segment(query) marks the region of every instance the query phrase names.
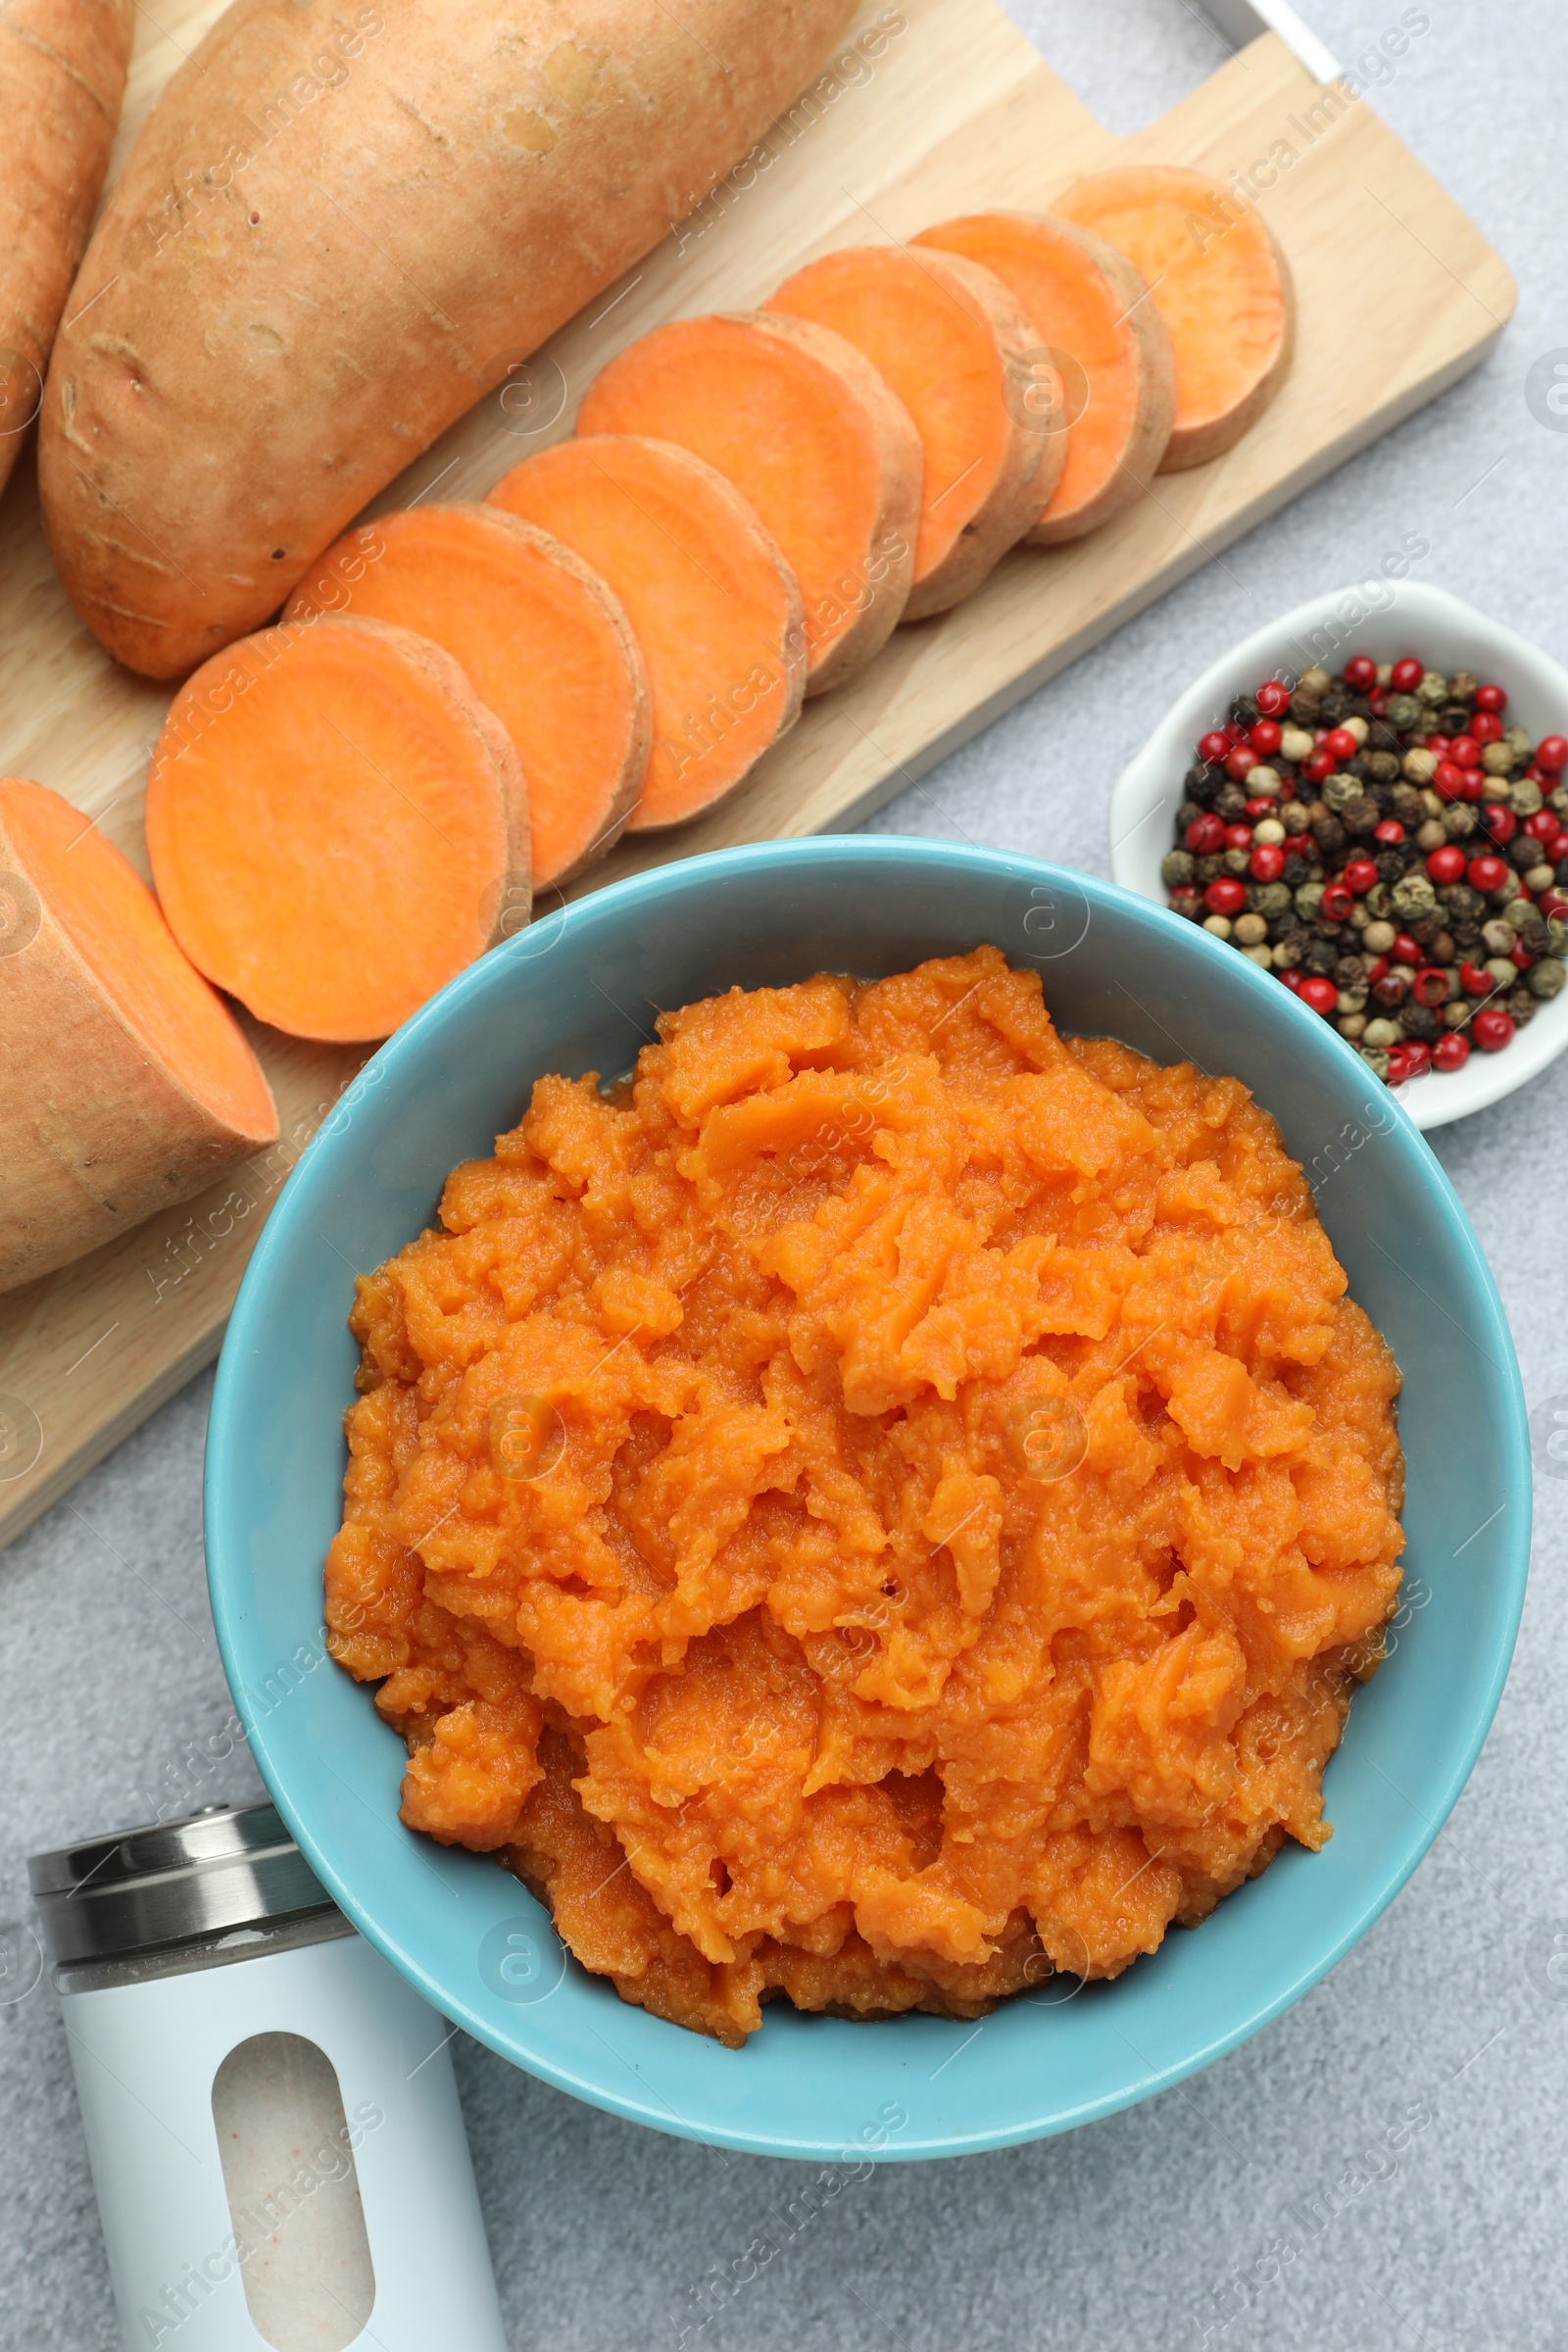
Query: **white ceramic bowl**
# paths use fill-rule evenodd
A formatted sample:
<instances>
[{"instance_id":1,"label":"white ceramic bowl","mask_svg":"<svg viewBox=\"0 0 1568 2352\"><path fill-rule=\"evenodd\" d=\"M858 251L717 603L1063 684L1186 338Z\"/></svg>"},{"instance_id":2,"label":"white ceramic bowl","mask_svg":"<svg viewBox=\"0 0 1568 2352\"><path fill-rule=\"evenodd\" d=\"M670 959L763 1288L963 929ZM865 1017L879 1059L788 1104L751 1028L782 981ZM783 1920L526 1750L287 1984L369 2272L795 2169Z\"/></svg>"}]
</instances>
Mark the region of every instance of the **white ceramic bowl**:
<instances>
[{"instance_id":1,"label":"white ceramic bowl","mask_svg":"<svg viewBox=\"0 0 1568 2352\"><path fill-rule=\"evenodd\" d=\"M1225 719L1229 703L1277 672L1303 670L1318 662L1336 672L1353 652L1383 662L1411 653L1445 673L1461 667L1506 688L1508 723L1521 723L1535 739L1568 731L1568 669L1504 625L1442 588L1377 578L1312 598L1236 644L1177 700L1114 785L1109 811L1112 872L1116 883L1161 904L1167 899L1159 868L1173 842L1175 816L1200 736ZM1537 1076L1568 1044L1568 995L1565 989L1498 1054L1475 1052L1457 1073L1429 1072L1398 1089L1399 1100L1419 1128L1432 1129L1486 1107Z\"/></svg>"}]
</instances>

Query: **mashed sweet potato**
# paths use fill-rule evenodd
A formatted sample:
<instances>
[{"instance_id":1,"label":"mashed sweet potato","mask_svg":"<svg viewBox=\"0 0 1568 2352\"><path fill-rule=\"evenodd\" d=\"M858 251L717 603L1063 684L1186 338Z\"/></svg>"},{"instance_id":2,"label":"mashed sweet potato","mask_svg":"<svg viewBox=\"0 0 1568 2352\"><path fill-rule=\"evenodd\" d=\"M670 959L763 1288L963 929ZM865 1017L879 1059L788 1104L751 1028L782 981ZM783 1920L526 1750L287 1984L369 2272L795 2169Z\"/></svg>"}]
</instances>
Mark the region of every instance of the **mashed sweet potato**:
<instances>
[{"instance_id":1,"label":"mashed sweet potato","mask_svg":"<svg viewBox=\"0 0 1568 2352\"><path fill-rule=\"evenodd\" d=\"M410 1745L402 1819L438 1839L497 1853L542 1897L577 1957L653 2013L739 2044L769 1995L853 2015L919 2008L966 2018L1045 1973L1110 1978L1264 1867L1286 1838L1322 1844L1321 1775L1396 1597L1402 1475L1391 1352L1353 1302L1298 1169L1240 1082L1153 1064L1114 1042L1057 1038L1037 976L986 948L867 986L826 975L786 990L740 991L664 1015L627 1085L547 1076L494 1156L454 1170L432 1229L360 1284L351 1323L363 1348L343 1522L325 1567L331 1647Z\"/></svg>"}]
</instances>

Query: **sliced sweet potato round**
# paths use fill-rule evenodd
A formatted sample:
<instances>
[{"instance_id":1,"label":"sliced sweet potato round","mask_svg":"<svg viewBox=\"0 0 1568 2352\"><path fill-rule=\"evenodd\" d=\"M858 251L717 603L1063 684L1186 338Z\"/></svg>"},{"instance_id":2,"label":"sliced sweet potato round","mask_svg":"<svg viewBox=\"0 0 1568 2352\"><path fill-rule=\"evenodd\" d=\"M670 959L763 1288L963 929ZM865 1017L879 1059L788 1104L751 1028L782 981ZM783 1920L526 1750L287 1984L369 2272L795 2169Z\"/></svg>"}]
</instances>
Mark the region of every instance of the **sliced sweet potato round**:
<instances>
[{"instance_id":1,"label":"sliced sweet potato round","mask_svg":"<svg viewBox=\"0 0 1568 2352\"><path fill-rule=\"evenodd\" d=\"M1205 463L1232 447L1265 411L1286 378L1293 351L1295 305L1290 266L1258 210L1241 203L1224 183L1200 172L1179 167L1130 166L1082 177L1054 201L1052 212L1104 238L1123 253L1142 276L1171 334L1176 368L1176 414L1160 469L1169 473Z\"/></svg>"},{"instance_id":2,"label":"sliced sweet potato round","mask_svg":"<svg viewBox=\"0 0 1568 2352\"><path fill-rule=\"evenodd\" d=\"M921 470L919 435L903 405L861 351L815 321L769 313L716 315L675 321L652 331L617 355L588 388L577 421L577 433L645 435L687 448L726 477L753 506L798 580L805 609L808 697L846 681L879 651L904 612L913 570Z\"/></svg>"},{"instance_id":3,"label":"sliced sweet potato round","mask_svg":"<svg viewBox=\"0 0 1568 2352\"><path fill-rule=\"evenodd\" d=\"M411 631L373 618L334 616L267 629L215 657L175 696L157 744L148 780L145 826L155 881L171 929L195 965L265 1020L297 1036L346 1043L383 1039L469 961L528 917L530 855L526 794L513 743L450 654Z\"/></svg>"},{"instance_id":4,"label":"sliced sweet potato round","mask_svg":"<svg viewBox=\"0 0 1568 2352\"><path fill-rule=\"evenodd\" d=\"M1029 368L1041 346L1040 332L1001 277L972 259L888 245L845 248L823 256L790 277L771 297L766 310L812 320L852 342L878 369L909 414L922 443L922 487L912 584L902 618L912 621L945 611L972 592L1037 517L1062 467L1066 443L1031 412Z\"/></svg>"},{"instance_id":5,"label":"sliced sweet potato round","mask_svg":"<svg viewBox=\"0 0 1568 2352\"><path fill-rule=\"evenodd\" d=\"M356 612L409 628L451 653L513 741L527 785L534 891L568 880L609 849L622 830L643 786L651 739L647 676L634 634L619 602L599 576L560 541L495 505L438 503L392 514L345 536L314 565L285 611L285 618L316 617L329 598Z\"/></svg>"},{"instance_id":6,"label":"sliced sweet potato round","mask_svg":"<svg viewBox=\"0 0 1568 2352\"><path fill-rule=\"evenodd\" d=\"M190 1199L235 1162L277 1139L277 1115L266 1077L231 1011L183 956L145 883L81 811L34 781L0 779L0 1291L10 1291L116 1238L158 1210Z\"/></svg>"},{"instance_id":7,"label":"sliced sweet potato round","mask_svg":"<svg viewBox=\"0 0 1568 2352\"><path fill-rule=\"evenodd\" d=\"M638 832L681 823L713 808L797 719L807 665L801 600L793 573L754 510L728 480L683 447L632 435L600 435L560 443L523 461L494 487L489 500L565 543L609 583L628 615L650 678L654 740L644 789L628 822Z\"/></svg>"},{"instance_id":8,"label":"sliced sweet potato round","mask_svg":"<svg viewBox=\"0 0 1568 2352\"><path fill-rule=\"evenodd\" d=\"M1162 459L1175 416L1175 366L1169 330L1133 265L1103 238L1071 222L1044 215L991 212L951 220L921 232L912 244L939 248L982 264L1003 280L1035 325L1040 342L1058 358L1067 406L1055 424L1065 452L1059 476L1027 535L1032 544L1055 544L1077 539L1110 519L1138 498Z\"/></svg>"}]
</instances>

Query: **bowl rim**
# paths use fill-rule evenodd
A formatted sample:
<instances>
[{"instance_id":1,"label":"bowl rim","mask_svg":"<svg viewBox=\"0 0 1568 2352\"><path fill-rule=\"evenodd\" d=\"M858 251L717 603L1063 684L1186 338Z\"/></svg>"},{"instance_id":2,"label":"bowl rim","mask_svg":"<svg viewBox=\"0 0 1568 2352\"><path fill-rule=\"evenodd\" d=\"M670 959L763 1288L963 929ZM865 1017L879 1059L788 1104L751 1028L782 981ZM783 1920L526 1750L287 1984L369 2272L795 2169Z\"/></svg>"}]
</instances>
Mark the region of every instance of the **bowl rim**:
<instances>
[{"instance_id":1,"label":"bowl rim","mask_svg":"<svg viewBox=\"0 0 1568 2352\"><path fill-rule=\"evenodd\" d=\"M1163 906L1157 864L1170 846L1172 819L1181 798L1181 778L1202 726L1236 695L1290 663L1290 658L1310 647L1311 633L1332 625L1341 633L1334 655L1398 626L1461 632L1477 656L1494 666L1514 701L1522 689L1555 703L1562 715L1557 731L1568 732L1568 668L1514 629L1440 585L1409 579L1383 579L1371 596L1367 579L1314 595L1234 643L1174 700L1112 786L1107 817L1111 870L1117 883ZM1459 1073L1429 1073L1397 1090L1402 1108L1424 1132L1487 1108L1540 1075L1568 1046L1568 989L1557 1000L1544 1003L1530 1026L1497 1054L1473 1054ZM1365 620L1348 620L1341 610L1348 599L1361 606ZM1146 838L1160 811L1164 820L1155 840Z\"/></svg>"},{"instance_id":2,"label":"bowl rim","mask_svg":"<svg viewBox=\"0 0 1568 2352\"><path fill-rule=\"evenodd\" d=\"M1175 2061L1048 2117L911 2136L879 2149L877 2161L918 2161L1024 2144L1107 2117L1187 2080L1271 2024L1335 1967L1391 1904L1430 1849L1470 1776L1500 1700L1521 1620L1529 1556L1531 1483L1524 1395L1509 1327L1486 1256L1441 1163L1422 1146L1401 1104L1391 1096L1395 1124L1420 1152L1422 1178L1454 1250L1466 1265L1483 1329L1467 1335L1495 1367L1506 1405L1506 1458L1498 1463L1510 1508L1504 1528L1507 1549L1488 1626L1489 1662L1483 1695L1439 1786L1422 1788L1424 1806L1405 1805L1414 1818L1346 1913L1344 1929L1302 1968L1284 1967L1273 1990ZM588 2104L676 2136L763 2156L820 2162L842 2155L837 2138L786 2141L766 2130L709 2114L700 2122L675 2115L666 2103L577 2073L570 2063L516 2046L471 2001L404 1949L315 1832L309 1811L295 1802L287 1759L276 1752L269 1723L235 1698L252 1754L270 1795L323 1886L358 1929L438 2012L511 2062ZM314 1206L353 1122L328 1116L301 1155L263 1227L232 1309L217 1373L207 1442L204 1493L209 1587L219 1648L231 1691L245 1691L239 1573L231 1582L225 1564L224 1462L237 1446L245 1406L240 1393L265 1292ZM1143 924L1174 920L1113 883L1012 853L910 836L818 835L754 844L664 863L572 902L551 920L565 926L590 907L602 913L651 896L718 885L765 860L807 869L819 860L869 862L891 875L902 859L963 865L1004 879L1071 884L1107 914ZM505 985L503 971L526 956L527 931L466 969L416 1013L366 1066L372 1087L481 994ZM1184 924L1199 956L1212 956L1248 991L1275 993L1265 975ZM1283 991L1283 1010L1316 1040L1322 1025ZM362 1071L338 1106L346 1112L368 1081Z\"/></svg>"}]
</instances>

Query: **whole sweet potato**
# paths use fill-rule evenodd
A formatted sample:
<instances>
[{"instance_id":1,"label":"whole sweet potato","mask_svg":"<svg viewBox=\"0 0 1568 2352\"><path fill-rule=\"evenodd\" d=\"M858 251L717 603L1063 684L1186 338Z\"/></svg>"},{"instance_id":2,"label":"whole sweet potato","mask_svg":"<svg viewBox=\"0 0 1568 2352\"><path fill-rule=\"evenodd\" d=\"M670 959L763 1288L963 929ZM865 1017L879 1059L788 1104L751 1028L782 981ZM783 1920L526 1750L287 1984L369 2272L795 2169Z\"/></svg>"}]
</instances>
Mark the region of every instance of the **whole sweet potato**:
<instances>
[{"instance_id":1,"label":"whole sweet potato","mask_svg":"<svg viewBox=\"0 0 1568 2352\"><path fill-rule=\"evenodd\" d=\"M656 242L746 152L820 65L851 12L842 0L378 0L373 8L315 0L236 0L157 102L89 245L46 384L39 451L45 518L64 585L85 620L120 661L152 676L176 676L263 620L368 499L483 393Z\"/></svg>"},{"instance_id":2,"label":"whole sweet potato","mask_svg":"<svg viewBox=\"0 0 1568 2352\"><path fill-rule=\"evenodd\" d=\"M87 236L118 124L134 24L133 0L12 0L0 10L0 483L3 488L39 405L50 345Z\"/></svg>"}]
</instances>

